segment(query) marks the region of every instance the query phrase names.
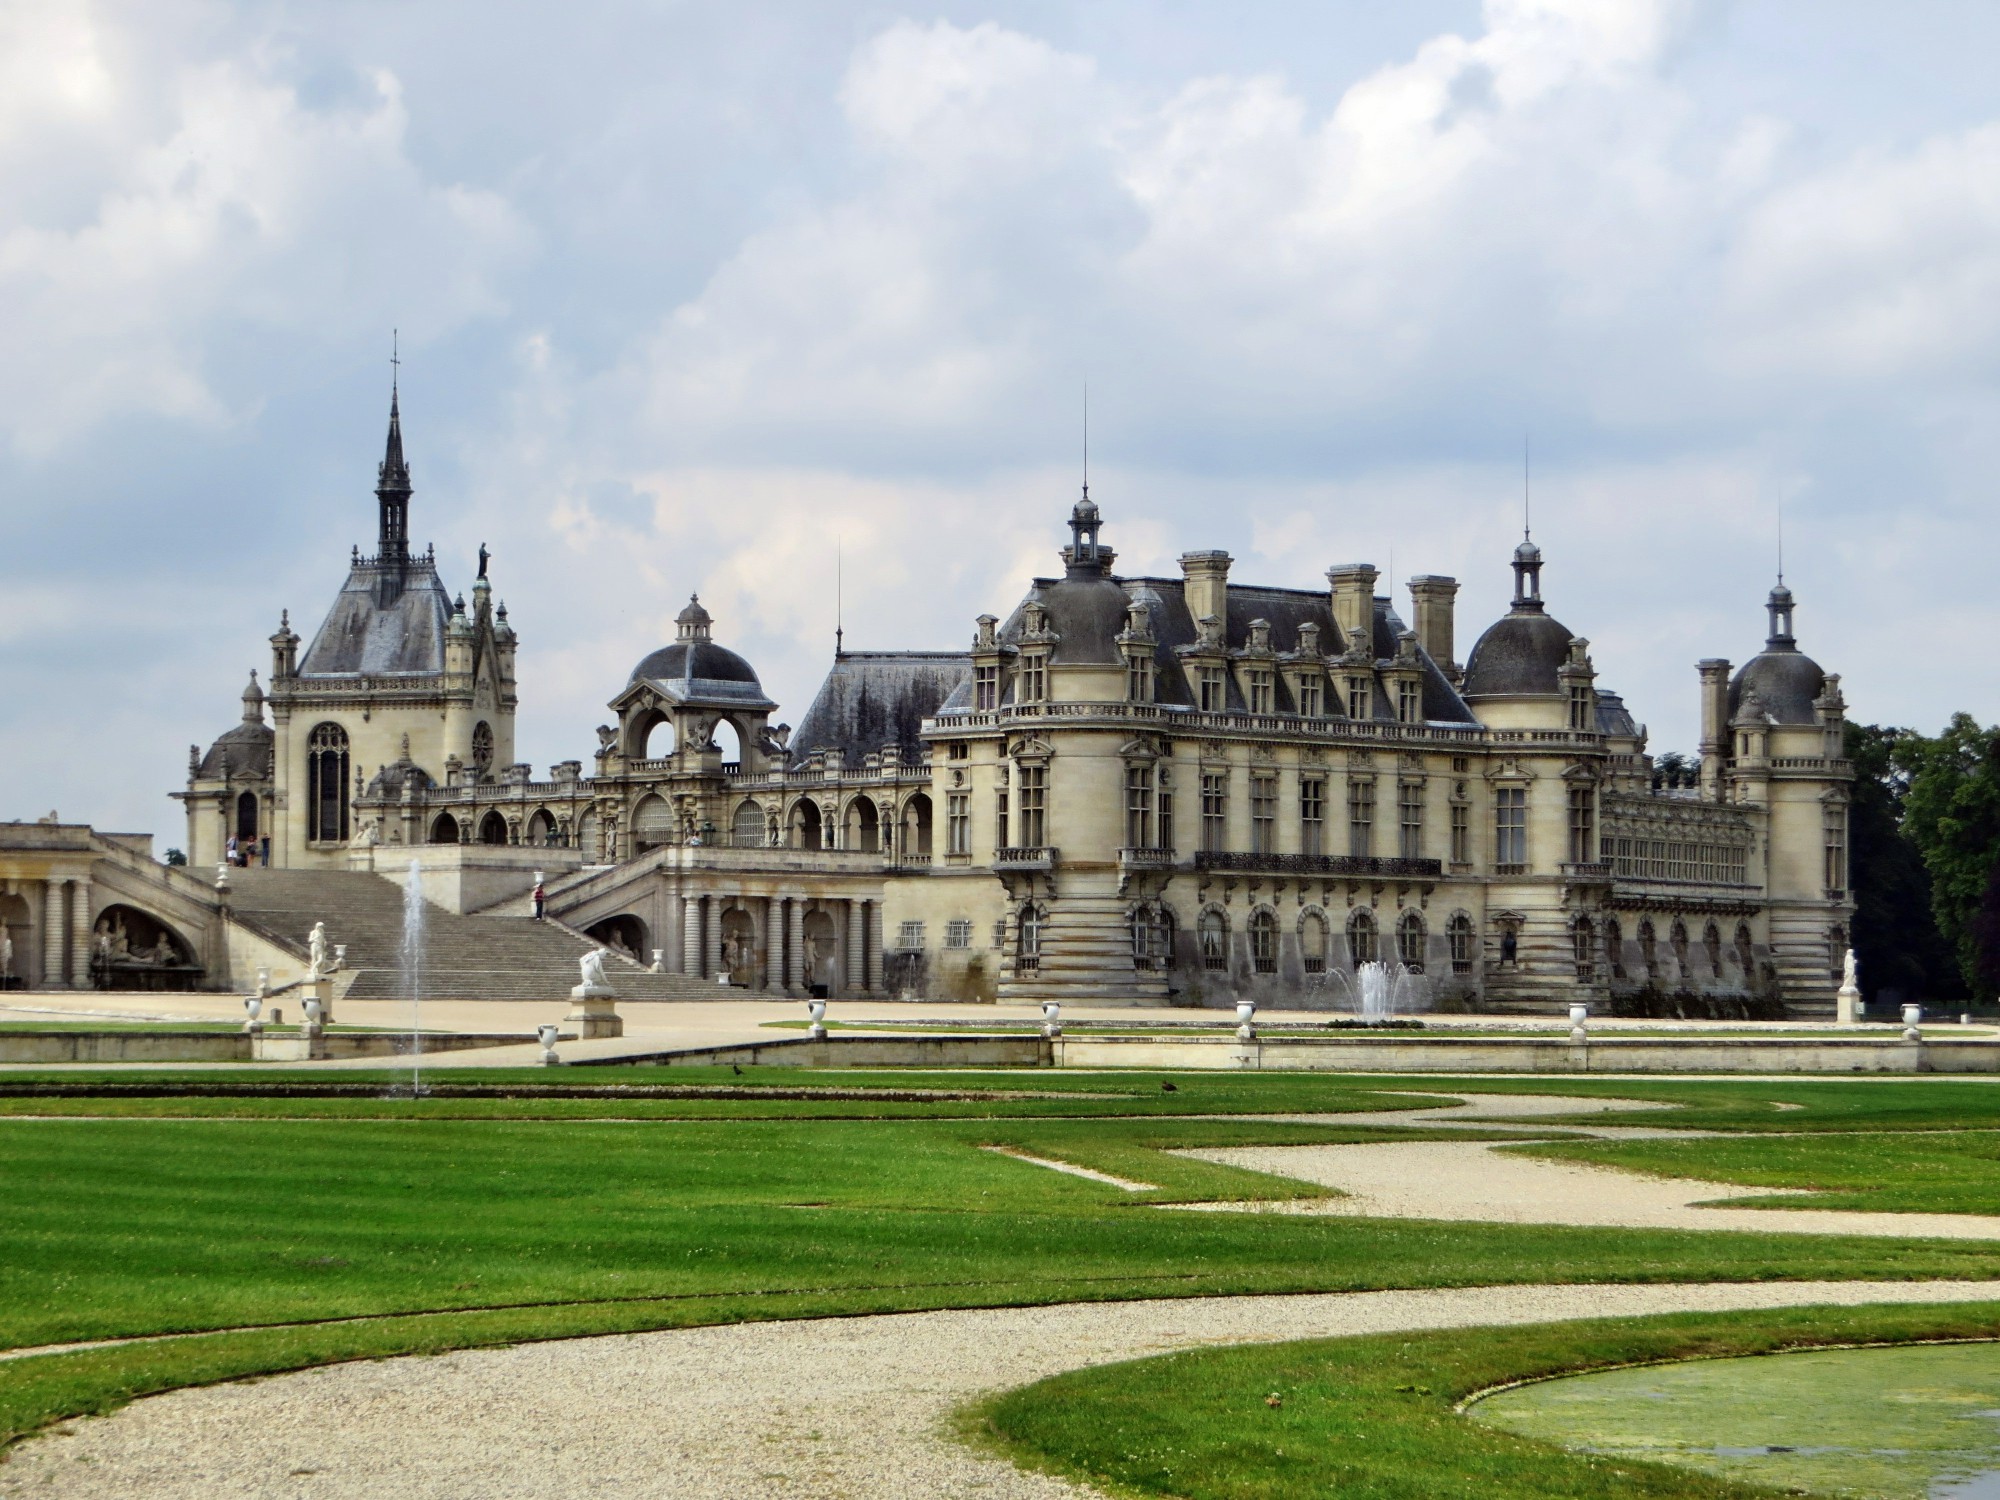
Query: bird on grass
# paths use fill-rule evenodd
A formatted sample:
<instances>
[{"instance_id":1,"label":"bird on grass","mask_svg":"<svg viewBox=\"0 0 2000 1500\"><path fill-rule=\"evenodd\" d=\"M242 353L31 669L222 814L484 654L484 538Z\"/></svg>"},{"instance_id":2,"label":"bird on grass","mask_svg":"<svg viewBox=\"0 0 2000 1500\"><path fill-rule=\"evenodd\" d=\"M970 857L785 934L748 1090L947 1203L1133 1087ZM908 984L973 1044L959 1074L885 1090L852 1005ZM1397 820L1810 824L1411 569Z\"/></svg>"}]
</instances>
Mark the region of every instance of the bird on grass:
<instances>
[{"instance_id":1,"label":"bird on grass","mask_svg":"<svg viewBox=\"0 0 2000 1500\"><path fill-rule=\"evenodd\" d=\"M1171 1080L1163 1080L1161 1084L1162 1092L1177 1092L1177 1087Z\"/></svg>"}]
</instances>

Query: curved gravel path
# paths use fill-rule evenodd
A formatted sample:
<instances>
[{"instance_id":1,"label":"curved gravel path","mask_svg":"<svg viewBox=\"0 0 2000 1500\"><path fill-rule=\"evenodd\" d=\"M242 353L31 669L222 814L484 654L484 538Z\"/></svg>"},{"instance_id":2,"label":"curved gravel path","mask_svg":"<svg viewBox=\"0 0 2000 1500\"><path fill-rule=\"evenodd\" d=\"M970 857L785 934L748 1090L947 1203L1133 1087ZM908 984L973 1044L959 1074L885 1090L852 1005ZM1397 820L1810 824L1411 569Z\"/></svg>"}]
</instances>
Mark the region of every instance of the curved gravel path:
<instances>
[{"instance_id":1,"label":"curved gravel path","mask_svg":"<svg viewBox=\"0 0 2000 1500\"><path fill-rule=\"evenodd\" d=\"M2000 1300L1992 1282L1703 1284L1674 1286L1525 1287L1148 1301L733 1325L342 1365L148 1398L103 1419L80 1420L21 1446L0 1469L0 1494L67 1499L220 1500L224 1497L375 1497L389 1494L486 1500L666 1500L835 1500L1052 1500L1096 1493L965 1449L945 1431L950 1412L968 1399L1070 1369L1197 1345L1702 1310L1752 1309L1807 1304Z\"/></svg>"}]
</instances>

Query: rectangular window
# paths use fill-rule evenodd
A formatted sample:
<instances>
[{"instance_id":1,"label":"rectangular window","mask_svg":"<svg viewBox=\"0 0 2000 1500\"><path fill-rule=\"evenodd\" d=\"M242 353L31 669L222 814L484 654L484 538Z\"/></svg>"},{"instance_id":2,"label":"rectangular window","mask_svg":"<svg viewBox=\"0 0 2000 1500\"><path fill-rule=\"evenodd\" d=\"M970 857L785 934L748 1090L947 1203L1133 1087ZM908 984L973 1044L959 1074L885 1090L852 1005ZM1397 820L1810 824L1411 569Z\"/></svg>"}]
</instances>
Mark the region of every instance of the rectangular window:
<instances>
[{"instance_id":1,"label":"rectangular window","mask_svg":"<svg viewBox=\"0 0 2000 1500\"><path fill-rule=\"evenodd\" d=\"M1587 732L1593 728L1592 691L1588 686L1572 686L1569 691L1569 728L1576 732Z\"/></svg>"},{"instance_id":2,"label":"rectangular window","mask_svg":"<svg viewBox=\"0 0 2000 1500\"><path fill-rule=\"evenodd\" d=\"M996 800L995 848L998 849L1010 846L1009 793L1004 787L997 792Z\"/></svg>"},{"instance_id":3,"label":"rectangular window","mask_svg":"<svg viewBox=\"0 0 2000 1500\"><path fill-rule=\"evenodd\" d=\"M1828 807L1825 813L1825 886L1828 891L1844 891L1847 883L1847 813L1845 807Z\"/></svg>"},{"instance_id":4,"label":"rectangular window","mask_svg":"<svg viewBox=\"0 0 2000 1500\"><path fill-rule=\"evenodd\" d=\"M1153 848L1154 770L1150 765L1128 766L1126 778L1126 846L1137 849Z\"/></svg>"},{"instance_id":5,"label":"rectangular window","mask_svg":"<svg viewBox=\"0 0 2000 1500\"><path fill-rule=\"evenodd\" d=\"M1573 787L1569 793L1569 832L1570 862L1574 864L1591 864L1596 862L1597 845L1595 827L1595 794L1593 789L1586 787Z\"/></svg>"},{"instance_id":6,"label":"rectangular window","mask_svg":"<svg viewBox=\"0 0 2000 1500\"><path fill-rule=\"evenodd\" d=\"M999 688L999 667L995 665L982 665L975 668L975 709L979 711L990 711L998 708Z\"/></svg>"},{"instance_id":7,"label":"rectangular window","mask_svg":"<svg viewBox=\"0 0 2000 1500\"><path fill-rule=\"evenodd\" d=\"M1250 783L1252 825L1252 853L1271 854L1276 852L1275 830L1278 797L1276 776L1252 775Z\"/></svg>"},{"instance_id":8,"label":"rectangular window","mask_svg":"<svg viewBox=\"0 0 2000 1500\"><path fill-rule=\"evenodd\" d=\"M1173 794L1164 783L1164 779L1157 792L1156 828L1157 832L1157 847L1170 852L1175 848L1173 809Z\"/></svg>"},{"instance_id":9,"label":"rectangular window","mask_svg":"<svg viewBox=\"0 0 2000 1500\"><path fill-rule=\"evenodd\" d=\"M947 793L947 853L953 855L965 855L970 853L970 833L969 794L962 792Z\"/></svg>"},{"instance_id":10,"label":"rectangular window","mask_svg":"<svg viewBox=\"0 0 2000 1500\"><path fill-rule=\"evenodd\" d=\"M1205 712L1223 712L1227 708L1226 675L1224 669L1218 666L1204 666L1199 669L1199 708Z\"/></svg>"},{"instance_id":11,"label":"rectangular window","mask_svg":"<svg viewBox=\"0 0 2000 1500\"><path fill-rule=\"evenodd\" d=\"M1407 859L1423 858L1424 790L1422 783L1402 783L1399 788L1400 857Z\"/></svg>"},{"instance_id":12,"label":"rectangular window","mask_svg":"<svg viewBox=\"0 0 2000 1500\"><path fill-rule=\"evenodd\" d=\"M1047 658L1043 652L1023 653L1020 662L1019 690L1018 699L1024 703L1039 703L1047 697Z\"/></svg>"},{"instance_id":13,"label":"rectangular window","mask_svg":"<svg viewBox=\"0 0 2000 1500\"><path fill-rule=\"evenodd\" d=\"M950 743L948 758L955 761L962 761L969 759L969 743L961 741Z\"/></svg>"},{"instance_id":14,"label":"rectangular window","mask_svg":"<svg viewBox=\"0 0 2000 1500\"><path fill-rule=\"evenodd\" d=\"M1204 772L1201 776L1201 849L1212 852L1221 851L1226 847L1227 833L1227 773Z\"/></svg>"},{"instance_id":15,"label":"rectangular window","mask_svg":"<svg viewBox=\"0 0 2000 1500\"><path fill-rule=\"evenodd\" d=\"M1729 876L1731 883L1738 885L1747 884L1747 850L1741 846L1734 846L1729 849Z\"/></svg>"},{"instance_id":16,"label":"rectangular window","mask_svg":"<svg viewBox=\"0 0 2000 1500\"><path fill-rule=\"evenodd\" d=\"M1317 718L1323 715L1323 683L1317 674L1302 677L1298 685L1299 711L1303 717Z\"/></svg>"},{"instance_id":17,"label":"rectangular window","mask_svg":"<svg viewBox=\"0 0 2000 1500\"><path fill-rule=\"evenodd\" d=\"M1154 663L1150 656L1131 655L1127 659L1127 691L1128 701L1139 703L1149 703L1154 701Z\"/></svg>"},{"instance_id":18,"label":"rectangular window","mask_svg":"<svg viewBox=\"0 0 2000 1500\"><path fill-rule=\"evenodd\" d=\"M920 920L907 920L900 922L897 945L902 950L921 950L924 946L924 922Z\"/></svg>"},{"instance_id":19,"label":"rectangular window","mask_svg":"<svg viewBox=\"0 0 2000 1500\"><path fill-rule=\"evenodd\" d=\"M1324 822L1325 818L1325 781L1319 777L1305 777L1300 783L1301 854L1317 857L1325 853Z\"/></svg>"},{"instance_id":20,"label":"rectangular window","mask_svg":"<svg viewBox=\"0 0 2000 1500\"><path fill-rule=\"evenodd\" d=\"M1371 679L1365 676L1350 676L1346 681L1347 714L1350 719L1365 720L1372 717L1371 694Z\"/></svg>"},{"instance_id":21,"label":"rectangular window","mask_svg":"<svg viewBox=\"0 0 2000 1500\"><path fill-rule=\"evenodd\" d=\"M1470 840L1470 806L1463 803L1454 803L1450 809L1450 859L1454 865L1467 865L1471 863Z\"/></svg>"},{"instance_id":22,"label":"rectangular window","mask_svg":"<svg viewBox=\"0 0 2000 1500\"><path fill-rule=\"evenodd\" d=\"M1495 795L1495 873L1522 873L1527 869L1526 788L1500 788Z\"/></svg>"},{"instance_id":23,"label":"rectangular window","mask_svg":"<svg viewBox=\"0 0 2000 1500\"><path fill-rule=\"evenodd\" d=\"M1375 783L1370 780L1356 780L1349 783L1348 802L1350 828L1349 853L1358 858L1372 855L1372 834L1375 806Z\"/></svg>"},{"instance_id":24,"label":"rectangular window","mask_svg":"<svg viewBox=\"0 0 2000 1500\"><path fill-rule=\"evenodd\" d=\"M1022 765L1018 769L1019 813L1018 819L1021 847L1038 848L1045 844L1046 814L1046 767L1039 765Z\"/></svg>"},{"instance_id":25,"label":"rectangular window","mask_svg":"<svg viewBox=\"0 0 2000 1500\"><path fill-rule=\"evenodd\" d=\"M1255 714L1271 714L1274 710L1274 675L1269 669L1251 669L1247 674L1248 685L1249 711Z\"/></svg>"},{"instance_id":26,"label":"rectangular window","mask_svg":"<svg viewBox=\"0 0 2000 1500\"><path fill-rule=\"evenodd\" d=\"M1698 878L1705 883L1715 883L1718 878L1716 858L1716 846L1705 842L1698 845Z\"/></svg>"},{"instance_id":27,"label":"rectangular window","mask_svg":"<svg viewBox=\"0 0 2000 1500\"><path fill-rule=\"evenodd\" d=\"M967 949L971 947L972 924L969 919L959 918L948 921L946 929L945 944L946 949Z\"/></svg>"},{"instance_id":28,"label":"rectangular window","mask_svg":"<svg viewBox=\"0 0 2000 1500\"><path fill-rule=\"evenodd\" d=\"M1400 722L1408 724L1422 722L1422 688L1420 680L1402 679L1397 684L1397 717Z\"/></svg>"}]
</instances>

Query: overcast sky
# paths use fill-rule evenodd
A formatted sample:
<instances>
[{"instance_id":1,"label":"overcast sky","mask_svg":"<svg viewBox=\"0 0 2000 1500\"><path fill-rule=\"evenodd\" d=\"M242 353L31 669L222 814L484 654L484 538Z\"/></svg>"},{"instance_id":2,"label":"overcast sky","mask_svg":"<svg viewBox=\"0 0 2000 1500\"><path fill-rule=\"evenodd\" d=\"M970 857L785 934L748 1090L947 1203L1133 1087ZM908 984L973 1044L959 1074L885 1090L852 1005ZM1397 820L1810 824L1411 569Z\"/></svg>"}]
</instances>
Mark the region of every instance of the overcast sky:
<instances>
[{"instance_id":1,"label":"overcast sky","mask_svg":"<svg viewBox=\"0 0 2000 1500\"><path fill-rule=\"evenodd\" d=\"M1664 750L1694 745L1696 658L1745 658L1761 645L1781 508L1801 644L1843 679L1856 718L1936 728L1956 708L1996 718L2000 304L2000 9L1986 0L1315 0L1287 3L591 4L0 0L0 817L62 816L181 843L186 747L228 729L282 607L309 638L341 582L350 545L372 546L392 328L399 328L414 538L436 542L448 587L467 587L480 541L521 638L521 757L589 760L605 704L698 588L724 642L748 655L796 725L831 656L838 551L850 647L956 648L1054 562L1078 483L1088 382L1092 486L1123 571L1172 572L1182 550L1227 547L1239 579L1312 588L1344 560L1412 573L1460 577L1459 657L1506 602L1521 510L1523 434L1534 436L1533 517L1550 604Z\"/></svg>"}]
</instances>

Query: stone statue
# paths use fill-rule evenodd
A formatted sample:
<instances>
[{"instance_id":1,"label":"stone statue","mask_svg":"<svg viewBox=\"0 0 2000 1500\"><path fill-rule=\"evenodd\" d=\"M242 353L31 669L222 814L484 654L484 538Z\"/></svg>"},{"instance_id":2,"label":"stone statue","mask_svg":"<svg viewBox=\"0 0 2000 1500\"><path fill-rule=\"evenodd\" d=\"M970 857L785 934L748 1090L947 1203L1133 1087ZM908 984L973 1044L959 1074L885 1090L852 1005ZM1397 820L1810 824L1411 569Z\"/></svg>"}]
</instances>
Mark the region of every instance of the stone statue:
<instances>
[{"instance_id":1,"label":"stone statue","mask_svg":"<svg viewBox=\"0 0 2000 1500\"><path fill-rule=\"evenodd\" d=\"M487 579L490 554L484 542L479 545L478 554L478 568L477 577L481 580Z\"/></svg>"},{"instance_id":2,"label":"stone statue","mask_svg":"<svg viewBox=\"0 0 2000 1500\"><path fill-rule=\"evenodd\" d=\"M308 981L317 981L326 975L330 969L327 938L323 922L316 922L309 936L309 968L306 977Z\"/></svg>"},{"instance_id":3,"label":"stone statue","mask_svg":"<svg viewBox=\"0 0 2000 1500\"><path fill-rule=\"evenodd\" d=\"M356 830L350 841L350 848L361 848L375 846L379 841L377 820L371 818L360 825Z\"/></svg>"},{"instance_id":4,"label":"stone statue","mask_svg":"<svg viewBox=\"0 0 2000 1500\"><path fill-rule=\"evenodd\" d=\"M584 955L579 959L580 975L580 987L585 990L606 990L610 988L605 972L604 963L608 953L607 949L600 947Z\"/></svg>"},{"instance_id":5,"label":"stone statue","mask_svg":"<svg viewBox=\"0 0 2000 1500\"><path fill-rule=\"evenodd\" d=\"M14 951L11 936L4 928L0 928L0 981L10 978Z\"/></svg>"},{"instance_id":6,"label":"stone statue","mask_svg":"<svg viewBox=\"0 0 2000 1500\"><path fill-rule=\"evenodd\" d=\"M1844 952L1842 989L1858 989L1857 959L1853 949L1849 947Z\"/></svg>"}]
</instances>

